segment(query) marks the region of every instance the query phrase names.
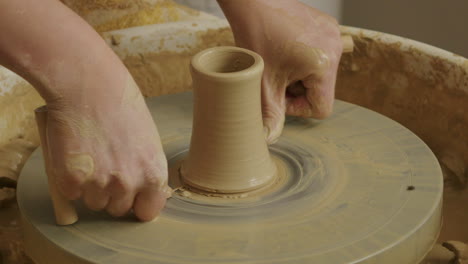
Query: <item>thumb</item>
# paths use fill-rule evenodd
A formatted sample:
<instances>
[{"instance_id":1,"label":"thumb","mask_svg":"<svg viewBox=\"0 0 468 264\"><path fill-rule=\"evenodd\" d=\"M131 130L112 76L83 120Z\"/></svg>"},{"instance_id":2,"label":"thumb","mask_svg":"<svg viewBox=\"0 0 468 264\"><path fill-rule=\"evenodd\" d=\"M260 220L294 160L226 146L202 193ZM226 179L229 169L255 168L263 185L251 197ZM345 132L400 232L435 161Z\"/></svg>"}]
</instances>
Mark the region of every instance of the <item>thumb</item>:
<instances>
[{"instance_id":1,"label":"thumb","mask_svg":"<svg viewBox=\"0 0 468 264\"><path fill-rule=\"evenodd\" d=\"M161 188L146 188L142 190L136 195L133 207L134 212L137 218L144 222L150 221L157 217L165 205L167 200L170 196L171 190L168 186Z\"/></svg>"},{"instance_id":2,"label":"thumb","mask_svg":"<svg viewBox=\"0 0 468 264\"><path fill-rule=\"evenodd\" d=\"M278 89L278 87L286 87L284 86L273 86L265 77L262 82L262 111L264 130L265 138L268 144L274 144L278 139L282 132L284 125L285 119L286 103L284 95L284 89Z\"/></svg>"},{"instance_id":3,"label":"thumb","mask_svg":"<svg viewBox=\"0 0 468 264\"><path fill-rule=\"evenodd\" d=\"M332 111L334 99L335 86L338 63L336 60L328 61L328 57L324 54L321 54L322 62L310 61L311 66L304 68L309 69L298 81L293 83L287 88L286 95L287 101L286 112L288 115L299 116L309 118L323 119L330 115Z\"/></svg>"},{"instance_id":4,"label":"thumb","mask_svg":"<svg viewBox=\"0 0 468 264\"><path fill-rule=\"evenodd\" d=\"M287 100L286 112L288 115L297 116L308 118L324 119L331 114L334 100L334 84L330 85L320 79L318 79L311 77L313 78L306 78L302 81L299 81L292 84L287 88L286 96Z\"/></svg>"}]
</instances>

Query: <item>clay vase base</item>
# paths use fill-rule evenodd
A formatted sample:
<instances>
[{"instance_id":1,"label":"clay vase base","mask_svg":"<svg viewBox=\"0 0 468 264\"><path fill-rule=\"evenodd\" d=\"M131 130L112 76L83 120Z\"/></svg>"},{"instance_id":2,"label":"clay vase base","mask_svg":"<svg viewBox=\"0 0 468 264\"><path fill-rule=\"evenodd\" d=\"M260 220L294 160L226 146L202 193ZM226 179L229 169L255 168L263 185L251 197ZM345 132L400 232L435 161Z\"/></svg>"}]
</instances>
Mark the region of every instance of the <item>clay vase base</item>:
<instances>
[{"instance_id":1,"label":"clay vase base","mask_svg":"<svg viewBox=\"0 0 468 264\"><path fill-rule=\"evenodd\" d=\"M207 190L198 188L192 184L185 183L180 171L181 166L186 155L181 158L181 160L172 161L169 170L169 186L173 189L175 194L195 200L219 203L228 203L234 200L238 202L256 199L260 199L265 196L271 195L277 192L282 188L284 188L287 183L293 176L294 171L289 161L278 155L274 149L271 153L271 157L276 168L276 173L272 179L263 185L252 190L248 190L232 193L228 193L216 190Z\"/></svg>"},{"instance_id":2,"label":"clay vase base","mask_svg":"<svg viewBox=\"0 0 468 264\"><path fill-rule=\"evenodd\" d=\"M175 188L182 188L185 190L189 190L194 193L198 193L205 196L218 197L229 197L233 198L236 197L240 198L250 196L255 193L262 192L266 189L268 189L275 185L279 182L281 177L285 177L285 175L277 175L281 172L276 172L272 175L268 181L264 182L260 185L247 189L238 189L234 191L230 190L223 190L213 189L206 187L202 186L192 182L188 182L184 177L183 168L183 161L176 167L177 173L173 176L179 179L177 184ZM276 162L272 160L274 164ZM170 187L174 189L171 185Z\"/></svg>"}]
</instances>

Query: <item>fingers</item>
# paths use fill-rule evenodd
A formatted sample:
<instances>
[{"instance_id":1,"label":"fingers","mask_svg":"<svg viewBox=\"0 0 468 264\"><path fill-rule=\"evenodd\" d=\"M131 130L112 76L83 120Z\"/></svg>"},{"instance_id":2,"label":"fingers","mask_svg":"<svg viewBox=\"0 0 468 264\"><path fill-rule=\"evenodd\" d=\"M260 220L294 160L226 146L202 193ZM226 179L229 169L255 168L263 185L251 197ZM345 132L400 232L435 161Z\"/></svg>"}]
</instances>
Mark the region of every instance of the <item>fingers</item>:
<instances>
[{"instance_id":1,"label":"fingers","mask_svg":"<svg viewBox=\"0 0 468 264\"><path fill-rule=\"evenodd\" d=\"M153 157L152 161L144 167L148 168L144 172L144 178L145 183L135 198L133 208L135 215L138 219L145 222L150 221L157 217L164 206L167 198L171 197L172 192L171 188L167 185L168 179L167 159L158 159L157 157Z\"/></svg>"},{"instance_id":2,"label":"fingers","mask_svg":"<svg viewBox=\"0 0 468 264\"><path fill-rule=\"evenodd\" d=\"M319 71L307 71L305 76L300 78L300 80L293 83L287 88L286 95L286 114L296 116L310 118L323 119L327 117L332 113L334 98L338 64L340 55L332 54L328 63L319 63L322 65ZM326 56L324 53L322 57Z\"/></svg>"},{"instance_id":3,"label":"fingers","mask_svg":"<svg viewBox=\"0 0 468 264\"><path fill-rule=\"evenodd\" d=\"M138 179L142 179L140 185L137 180L135 185L132 186L132 181L126 181L123 177L118 174L114 173L115 180L111 184L108 189L112 192L110 201L106 208L108 213L116 217L122 216L129 212L133 208L136 217L142 221L151 221L157 216L164 206L167 198L169 198L171 193L170 189L167 185L167 170L165 165L159 164L158 166L150 165L143 171ZM158 162L153 163L158 164Z\"/></svg>"},{"instance_id":4,"label":"fingers","mask_svg":"<svg viewBox=\"0 0 468 264\"><path fill-rule=\"evenodd\" d=\"M80 94L78 101L68 101L64 99L58 103L52 101L48 107L48 116L46 132L49 149L49 164L55 179L55 183L62 194L70 200L82 199L86 206L93 210L104 210L114 216L122 216L131 210L138 194L138 201L148 201L149 205L143 205L139 202L137 207L140 215L146 220L156 215L164 204L157 194L142 192L143 188L152 188L162 182L167 182L167 164L156 127L150 113L143 100L132 100L142 98L139 90L131 76L127 75L131 82L117 78L118 82L114 84L117 88L115 96L106 96L97 100L95 95L90 97L85 94ZM153 179L145 176L148 170L155 171ZM147 214L143 211L145 207L150 208ZM129 97L131 102L127 102Z\"/></svg>"},{"instance_id":5,"label":"fingers","mask_svg":"<svg viewBox=\"0 0 468 264\"><path fill-rule=\"evenodd\" d=\"M107 174L103 174L99 171L91 175L87 174L84 176L83 169L77 170L70 166L64 166L61 177L57 177L60 191L70 200L76 200L81 198L87 207L94 211L106 210L111 215L115 217L120 217L126 215L133 207L136 217L142 221L150 221L156 217L164 206L166 200L171 194L170 189L167 185L167 166L161 166L162 168L155 166L146 166L148 169L138 169L134 175L113 171ZM65 164L68 161L64 159Z\"/></svg>"},{"instance_id":6,"label":"fingers","mask_svg":"<svg viewBox=\"0 0 468 264\"><path fill-rule=\"evenodd\" d=\"M94 211L100 211L107 207L109 203L110 199L110 197L109 193L106 189L105 187L97 185L98 184L93 183L89 183L84 186L83 195L83 200L86 206L90 209Z\"/></svg>"},{"instance_id":7,"label":"fingers","mask_svg":"<svg viewBox=\"0 0 468 264\"><path fill-rule=\"evenodd\" d=\"M127 173L111 172L111 181L107 188L111 196L108 204L106 207L106 211L111 215L115 217L119 217L123 216L129 212L132 207L138 185L132 180L139 177L132 177Z\"/></svg>"},{"instance_id":8,"label":"fingers","mask_svg":"<svg viewBox=\"0 0 468 264\"><path fill-rule=\"evenodd\" d=\"M160 211L164 206L166 202L167 196L164 191L157 188L145 188L137 194L134 204L133 209L135 214L137 218L144 222L153 220L154 218L158 216Z\"/></svg>"},{"instance_id":9,"label":"fingers","mask_svg":"<svg viewBox=\"0 0 468 264\"><path fill-rule=\"evenodd\" d=\"M111 215L115 217L120 217L125 215L129 212L132 207L135 195L134 191L128 193L123 193L119 195L113 195L110 199L109 203L106 208L106 211Z\"/></svg>"},{"instance_id":10,"label":"fingers","mask_svg":"<svg viewBox=\"0 0 468 264\"><path fill-rule=\"evenodd\" d=\"M283 129L285 118L285 114L304 117L311 117L323 119L331 113L334 95L334 84L336 77L335 71L337 64L334 59L334 57L330 58L322 49L318 49L299 43L292 44L287 51L289 64L294 65L293 70L284 68L270 70L269 67L275 68L271 65L266 65L262 87L262 109L267 142L271 144L277 141ZM294 81L291 85L291 80L300 80ZM269 63L274 64L274 61Z\"/></svg>"},{"instance_id":11,"label":"fingers","mask_svg":"<svg viewBox=\"0 0 468 264\"><path fill-rule=\"evenodd\" d=\"M286 114L294 116L309 118L323 119L329 116L332 112L334 99L334 83L330 85L319 78L318 80L313 77L295 83L289 87L286 96L287 103L286 110Z\"/></svg>"},{"instance_id":12,"label":"fingers","mask_svg":"<svg viewBox=\"0 0 468 264\"><path fill-rule=\"evenodd\" d=\"M310 117L318 119L323 119L329 116L332 112L334 100L336 74L328 74L324 76L326 77L320 78L317 82L312 79L307 79L302 82L306 88L306 99L310 106Z\"/></svg>"},{"instance_id":13,"label":"fingers","mask_svg":"<svg viewBox=\"0 0 468 264\"><path fill-rule=\"evenodd\" d=\"M55 175L56 175L55 180L59 190L62 194L63 196L69 200L76 200L80 198L81 198L82 194L81 185L82 187L83 181L80 176L74 174L68 173L63 170L56 170Z\"/></svg>"}]
</instances>

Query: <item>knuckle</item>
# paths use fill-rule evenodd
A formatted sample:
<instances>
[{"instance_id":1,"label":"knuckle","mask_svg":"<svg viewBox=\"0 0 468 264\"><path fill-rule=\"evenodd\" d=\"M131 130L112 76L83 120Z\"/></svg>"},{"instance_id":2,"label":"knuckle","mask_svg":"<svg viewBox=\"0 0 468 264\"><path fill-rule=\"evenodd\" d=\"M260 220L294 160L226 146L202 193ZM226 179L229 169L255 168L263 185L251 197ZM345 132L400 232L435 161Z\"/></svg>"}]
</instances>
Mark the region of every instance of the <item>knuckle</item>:
<instances>
[{"instance_id":1,"label":"knuckle","mask_svg":"<svg viewBox=\"0 0 468 264\"><path fill-rule=\"evenodd\" d=\"M100 175L93 178L92 182L96 188L100 189L101 190L105 190L109 183L109 177L108 177L104 175Z\"/></svg>"},{"instance_id":2,"label":"knuckle","mask_svg":"<svg viewBox=\"0 0 468 264\"><path fill-rule=\"evenodd\" d=\"M143 184L146 185L158 186L162 184L166 181L168 176L167 161L164 159L157 159L159 160L154 159L151 163L144 167L143 174Z\"/></svg>"},{"instance_id":3,"label":"knuckle","mask_svg":"<svg viewBox=\"0 0 468 264\"><path fill-rule=\"evenodd\" d=\"M54 173L59 184L64 186L65 187L80 187L84 184L85 180L80 173L72 172L66 170L62 170Z\"/></svg>"},{"instance_id":4,"label":"knuckle","mask_svg":"<svg viewBox=\"0 0 468 264\"><path fill-rule=\"evenodd\" d=\"M100 189L95 186L91 185L87 185L85 189L84 190L84 195L83 199L86 206L90 209L94 211L99 211L106 207L107 204L109 200L109 196L105 190Z\"/></svg>"},{"instance_id":5,"label":"knuckle","mask_svg":"<svg viewBox=\"0 0 468 264\"><path fill-rule=\"evenodd\" d=\"M116 194L117 193L121 195L124 195L128 193L132 190L132 187L130 183L124 180L117 180L113 186L113 190Z\"/></svg>"},{"instance_id":6,"label":"knuckle","mask_svg":"<svg viewBox=\"0 0 468 264\"><path fill-rule=\"evenodd\" d=\"M114 171L109 174L113 177L112 178L111 183L107 185L110 192L115 196L123 196L127 194L133 190L133 186L128 178L123 176L120 172Z\"/></svg>"},{"instance_id":7,"label":"knuckle","mask_svg":"<svg viewBox=\"0 0 468 264\"><path fill-rule=\"evenodd\" d=\"M164 180L163 181L163 176L164 176L159 169L152 167L150 167L143 172L143 184L146 186L150 185L151 186L159 186Z\"/></svg>"}]
</instances>

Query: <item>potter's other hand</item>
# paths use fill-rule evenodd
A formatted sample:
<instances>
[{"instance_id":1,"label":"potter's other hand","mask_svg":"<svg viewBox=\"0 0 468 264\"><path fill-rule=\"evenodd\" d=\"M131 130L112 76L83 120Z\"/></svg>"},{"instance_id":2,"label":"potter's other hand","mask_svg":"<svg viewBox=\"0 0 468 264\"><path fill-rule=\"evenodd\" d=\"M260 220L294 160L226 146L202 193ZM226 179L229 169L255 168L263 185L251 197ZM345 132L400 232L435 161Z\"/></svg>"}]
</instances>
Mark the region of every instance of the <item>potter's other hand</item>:
<instances>
[{"instance_id":1,"label":"potter's other hand","mask_svg":"<svg viewBox=\"0 0 468 264\"><path fill-rule=\"evenodd\" d=\"M59 189L70 200L82 199L89 209L96 210L105 210L110 214L117 217L125 215L133 208L135 215L142 221L152 220L161 210L170 194L170 190L167 184L167 164L156 127L137 86L129 74L122 74L109 81L113 89L112 93L106 94L78 94L72 102L67 99L58 99L48 103L47 133L51 171L55 176ZM89 96L96 96L96 99L85 98Z\"/></svg>"},{"instance_id":2,"label":"potter's other hand","mask_svg":"<svg viewBox=\"0 0 468 264\"><path fill-rule=\"evenodd\" d=\"M13 1L0 1L0 31L5 37L0 37L0 63L27 79L39 92L48 105L47 137L49 152L49 166L55 177L58 188L66 197L73 200L81 198L90 209L97 210L105 209L113 216L125 215L131 208L140 220L147 221L154 219L166 202L167 195L167 164L156 127L137 86L124 65L103 40L88 24L59 1L53 0L17 0Z\"/></svg>"},{"instance_id":3,"label":"potter's other hand","mask_svg":"<svg viewBox=\"0 0 468 264\"><path fill-rule=\"evenodd\" d=\"M274 143L280 135L284 124L285 113L289 115L322 119L328 116L332 110L337 70L342 50L342 44L339 27L335 19L313 8L294 0L269 1L265 0L242 0L238 1L218 0L218 1L230 23L235 37L236 45L252 50L260 54L265 62L265 69L262 81L262 106L264 126L267 132L267 142Z\"/></svg>"}]
</instances>

